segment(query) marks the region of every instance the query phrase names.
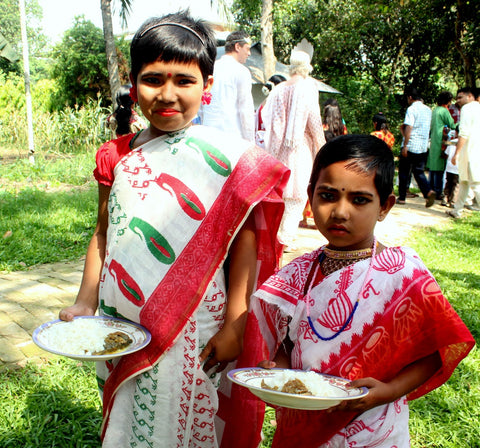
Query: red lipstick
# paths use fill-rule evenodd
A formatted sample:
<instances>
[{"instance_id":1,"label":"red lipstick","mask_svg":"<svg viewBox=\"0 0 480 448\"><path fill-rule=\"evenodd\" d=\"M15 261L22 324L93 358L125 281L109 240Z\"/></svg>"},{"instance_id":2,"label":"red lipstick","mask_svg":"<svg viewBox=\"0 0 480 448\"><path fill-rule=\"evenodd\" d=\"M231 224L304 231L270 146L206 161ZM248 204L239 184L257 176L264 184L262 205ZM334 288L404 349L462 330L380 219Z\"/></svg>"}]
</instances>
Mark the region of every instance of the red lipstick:
<instances>
[{"instance_id":1,"label":"red lipstick","mask_svg":"<svg viewBox=\"0 0 480 448\"><path fill-rule=\"evenodd\" d=\"M180 112L174 109L161 109L156 111L157 114L163 117L170 117L175 115L179 113Z\"/></svg>"}]
</instances>

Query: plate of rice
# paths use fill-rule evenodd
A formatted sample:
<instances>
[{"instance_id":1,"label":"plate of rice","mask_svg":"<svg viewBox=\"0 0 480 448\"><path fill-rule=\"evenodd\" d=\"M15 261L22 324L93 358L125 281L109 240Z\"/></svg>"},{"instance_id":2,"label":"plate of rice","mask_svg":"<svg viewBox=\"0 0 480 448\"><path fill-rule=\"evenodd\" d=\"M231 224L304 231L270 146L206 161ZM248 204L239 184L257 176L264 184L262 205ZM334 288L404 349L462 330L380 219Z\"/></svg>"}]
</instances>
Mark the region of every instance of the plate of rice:
<instances>
[{"instance_id":1,"label":"plate of rice","mask_svg":"<svg viewBox=\"0 0 480 448\"><path fill-rule=\"evenodd\" d=\"M78 316L69 322L58 320L51 321L43 324L34 330L32 337L34 342L42 349L55 354L83 361L98 361L107 360L133 353L145 347L151 340L151 335L149 331L139 324L122 319L104 316Z\"/></svg>"},{"instance_id":2,"label":"plate of rice","mask_svg":"<svg viewBox=\"0 0 480 448\"><path fill-rule=\"evenodd\" d=\"M345 400L351 400L360 398L368 394L368 389L364 387L360 388L348 388L349 380L312 371L307 371L288 369L266 369L256 367L230 370L227 377L233 382L241 386L246 387L255 395L268 404L303 410L318 410L327 409Z\"/></svg>"}]
</instances>

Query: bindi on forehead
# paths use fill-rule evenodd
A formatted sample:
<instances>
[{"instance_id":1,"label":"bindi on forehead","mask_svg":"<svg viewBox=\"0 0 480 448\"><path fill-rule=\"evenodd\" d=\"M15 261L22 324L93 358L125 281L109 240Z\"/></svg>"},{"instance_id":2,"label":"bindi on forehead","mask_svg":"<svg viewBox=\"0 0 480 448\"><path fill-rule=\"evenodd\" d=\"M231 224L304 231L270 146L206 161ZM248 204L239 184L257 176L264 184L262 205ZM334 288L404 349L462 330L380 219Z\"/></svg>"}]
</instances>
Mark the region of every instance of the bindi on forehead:
<instances>
[{"instance_id":1,"label":"bindi on forehead","mask_svg":"<svg viewBox=\"0 0 480 448\"><path fill-rule=\"evenodd\" d=\"M167 75L168 78L171 78L173 76L172 73L168 72Z\"/></svg>"}]
</instances>

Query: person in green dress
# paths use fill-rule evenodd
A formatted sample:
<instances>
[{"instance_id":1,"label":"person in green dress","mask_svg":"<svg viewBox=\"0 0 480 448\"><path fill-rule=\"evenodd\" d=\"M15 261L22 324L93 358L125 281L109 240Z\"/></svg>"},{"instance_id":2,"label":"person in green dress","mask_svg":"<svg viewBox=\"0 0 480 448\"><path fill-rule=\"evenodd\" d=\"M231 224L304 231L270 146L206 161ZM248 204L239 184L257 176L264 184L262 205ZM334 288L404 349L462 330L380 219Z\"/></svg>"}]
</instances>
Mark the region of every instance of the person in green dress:
<instances>
[{"instance_id":1,"label":"person in green dress","mask_svg":"<svg viewBox=\"0 0 480 448\"><path fill-rule=\"evenodd\" d=\"M443 193L443 180L446 163L446 159L442 157L442 147L444 127L447 126L451 130L456 126L448 108L453 98L453 94L447 91L441 91L437 98L437 105L432 114L430 133L430 147L427 162L427 168L429 171L429 180L431 189L435 191L437 200L442 199Z\"/></svg>"}]
</instances>

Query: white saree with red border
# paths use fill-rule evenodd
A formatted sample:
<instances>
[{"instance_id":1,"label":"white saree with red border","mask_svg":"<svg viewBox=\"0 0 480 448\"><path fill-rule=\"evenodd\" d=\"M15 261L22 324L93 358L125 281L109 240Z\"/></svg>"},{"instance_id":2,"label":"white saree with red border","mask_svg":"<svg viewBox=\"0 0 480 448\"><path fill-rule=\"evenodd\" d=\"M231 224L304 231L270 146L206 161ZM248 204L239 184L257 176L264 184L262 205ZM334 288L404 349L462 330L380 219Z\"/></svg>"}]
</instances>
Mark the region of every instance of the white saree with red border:
<instances>
[{"instance_id":1,"label":"white saree with red border","mask_svg":"<svg viewBox=\"0 0 480 448\"><path fill-rule=\"evenodd\" d=\"M377 407L359 415L345 412L305 411L277 407L277 426L272 447L289 447L327 448L354 447L401 448L409 446L408 419L408 400L419 397L444 383L448 379L459 362L467 355L474 345L473 337L457 314L442 294L436 281L413 250L405 247L385 248L373 261L371 272L351 321L338 336L330 340L321 340L312 330L307 319L305 287L310 272L316 264L322 248L298 258L273 275L253 296L251 307L271 357L288 334L294 345L291 357L291 367L295 369L310 370L342 377L352 380L371 376L384 382L393 379L406 365L438 351L441 357L442 367L427 382L407 396L392 403ZM310 315L316 330L323 338L331 337L346 324L359 295L369 269L370 259L366 259L334 272L312 288L310 298Z\"/></svg>"},{"instance_id":2,"label":"white saree with red border","mask_svg":"<svg viewBox=\"0 0 480 448\"><path fill-rule=\"evenodd\" d=\"M262 282L272 274L279 257L276 234L283 210L282 191L288 177L288 170L269 155L245 141L234 139L211 128L196 126L160 137L132 150L126 147L133 137L104 144L97 156L97 179L102 182L102 173L113 164L113 181L109 201L109 220L106 256L99 289L99 313L125 318L143 325L152 333L152 341L144 350L108 362L96 364L103 397L104 415L102 433L103 447L215 447L220 445L224 433L234 436L241 428L236 428L234 408L219 403L249 408L252 429L244 433L248 444L257 439L262 417L262 405L240 390L231 387L220 374L206 375L198 358L203 347L222 325L226 298L225 276L222 268L232 241L250 213L254 213L257 239L258 281ZM249 365L262 359L263 353L253 350L238 360ZM220 401L217 393L218 383L223 383ZM253 332L249 337L258 338Z\"/></svg>"}]
</instances>

